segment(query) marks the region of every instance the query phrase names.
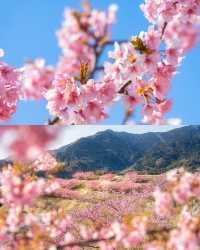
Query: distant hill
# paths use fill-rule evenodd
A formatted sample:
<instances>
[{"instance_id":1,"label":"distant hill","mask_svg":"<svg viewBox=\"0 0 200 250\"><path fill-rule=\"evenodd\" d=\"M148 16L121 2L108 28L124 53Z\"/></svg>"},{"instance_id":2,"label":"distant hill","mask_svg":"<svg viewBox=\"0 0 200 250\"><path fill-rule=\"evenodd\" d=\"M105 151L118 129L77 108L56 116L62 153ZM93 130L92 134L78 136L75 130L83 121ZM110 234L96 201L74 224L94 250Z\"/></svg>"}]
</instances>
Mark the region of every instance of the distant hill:
<instances>
[{"instance_id":1,"label":"distant hill","mask_svg":"<svg viewBox=\"0 0 200 250\"><path fill-rule=\"evenodd\" d=\"M111 130L107 130L85 138L82 138L71 144L50 152L57 158L57 160L64 163L65 167L64 171L59 173L59 175L65 177L70 175L77 171L105 171L122 172L130 170L135 170L151 174L156 174L164 172L175 167L185 166L187 168L192 171L200 168L200 126L185 126L168 132L158 133L133 134L125 132L115 132ZM2 166L3 161L0 164Z\"/></svg>"},{"instance_id":2,"label":"distant hill","mask_svg":"<svg viewBox=\"0 0 200 250\"><path fill-rule=\"evenodd\" d=\"M194 170L200 167L200 126L187 126L181 128L175 129L168 132L158 133L133 134L125 132L115 132L111 130L107 130L85 138L82 138L71 144L54 151L53 153L58 160L65 163L65 170L63 174L67 174L79 171L112 171L117 172L129 170L135 170L143 172L147 172L152 174L165 172L165 171L175 167L184 166L191 170Z\"/></svg>"}]
</instances>

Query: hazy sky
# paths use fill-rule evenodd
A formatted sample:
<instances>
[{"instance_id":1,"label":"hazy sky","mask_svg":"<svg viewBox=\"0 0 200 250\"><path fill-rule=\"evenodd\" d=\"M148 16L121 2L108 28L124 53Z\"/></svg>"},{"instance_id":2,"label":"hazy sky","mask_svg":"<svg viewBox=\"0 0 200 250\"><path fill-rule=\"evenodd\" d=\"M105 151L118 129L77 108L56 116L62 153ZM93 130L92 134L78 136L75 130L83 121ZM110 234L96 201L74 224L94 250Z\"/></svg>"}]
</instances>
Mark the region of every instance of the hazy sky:
<instances>
[{"instance_id":1,"label":"hazy sky","mask_svg":"<svg viewBox=\"0 0 200 250\"><path fill-rule=\"evenodd\" d=\"M55 149L64 146L73 142L83 137L87 137L88 136L93 135L98 132L110 129L114 131L123 131L137 134L149 132L164 132L179 127L177 126L150 126L146 125L142 126L135 125L115 126L109 125L111 126L97 125L99 126L91 125L86 125L84 126L70 126L62 129L61 132L56 140L48 147L51 149ZM0 159L6 158L9 154L9 153L5 147L0 142Z\"/></svg>"},{"instance_id":2,"label":"hazy sky","mask_svg":"<svg viewBox=\"0 0 200 250\"><path fill-rule=\"evenodd\" d=\"M178 127L172 126L152 126L146 125L142 126L134 125L124 125L126 126L118 125L114 126L110 125L111 126L97 125L99 126L91 125L86 125L84 126L71 126L67 128L64 128L62 132L58 138L53 144L50 148L57 148L71 143L83 137L87 137L88 136L93 135L98 132L110 129L114 131L123 131L135 134L139 134L149 132L164 132Z\"/></svg>"}]
</instances>

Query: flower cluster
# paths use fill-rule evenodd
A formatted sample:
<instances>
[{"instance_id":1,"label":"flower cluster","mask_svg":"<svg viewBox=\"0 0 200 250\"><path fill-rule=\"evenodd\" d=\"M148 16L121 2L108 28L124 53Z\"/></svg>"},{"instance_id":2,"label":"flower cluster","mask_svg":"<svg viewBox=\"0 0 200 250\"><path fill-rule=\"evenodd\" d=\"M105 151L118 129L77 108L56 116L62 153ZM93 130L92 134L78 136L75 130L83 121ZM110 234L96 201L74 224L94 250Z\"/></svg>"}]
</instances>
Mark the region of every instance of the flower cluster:
<instances>
[{"instance_id":1,"label":"flower cluster","mask_svg":"<svg viewBox=\"0 0 200 250\"><path fill-rule=\"evenodd\" d=\"M48 124L54 124L60 121L66 124L96 123L107 117L107 107L117 100L123 99L125 106L125 116L124 123L127 123L137 107L141 105L142 122L149 124L177 124L180 119L164 120L164 115L172 109L172 101L168 97L172 79L176 72L186 53L193 48L198 40L200 17L200 7L199 0L179 0L157 1L145 0L145 3L140 6L150 24L148 30L134 37L128 42L119 41L120 45L116 42L114 51L109 53L109 57L113 59L112 63L106 62L104 66L99 65L101 56L106 46L115 44L111 37L110 30L116 19L117 6L113 3L106 12L93 9L87 1L83 1L83 11L78 11L71 9L66 9L63 23L61 29L57 32L58 42L62 50L62 55L59 59L56 67L46 66L43 58L28 62L17 72L4 63L0 63L0 121L8 120L15 112L18 99L32 99L37 100L43 98L47 99L47 107L51 115L55 116ZM103 71L103 75L100 80L94 80L98 71ZM0 50L1 57L4 51Z\"/></svg>"},{"instance_id":2,"label":"flower cluster","mask_svg":"<svg viewBox=\"0 0 200 250\"><path fill-rule=\"evenodd\" d=\"M9 120L11 117L16 111L17 105L19 98L19 89L18 74L16 70L6 64L2 62L0 62L0 122ZM0 56L4 54L2 52Z\"/></svg>"},{"instance_id":3,"label":"flower cluster","mask_svg":"<svg viewBox=\"0 0 200 250\"><path fill-rule=\"evenodd\" d=\"M1 143L5 145L5 146L11 154L12 159L16 160L20 162L29 162L35 160L46 151L47 147L51 141L55 138L58 132L58 128L51 128L47 126L12 126L10 127L1 127L0 130L1 139Z\"/></svg>"},{"instance_id":4,"label":"flower cluster","mask_svg":"<svg viewBox=\"0 0 200 250\"><path fill-rule=\"evenodd\" d=\"M32 163L32 167L37 171L50 171L54 169L58 166L58 162L57 161L50 153L46 152L41 155Z\"/></svg>"},{"instance_id":5,"label":"flower cluster","mask_svg":"<svg viewBox=\"0 0 200 250\"><path fill-rule=\"evenodd\" d=\"M126 247L126 248L139 246L144 239L145 235L146 223L146 218L140 217L132 219L128 226L124 223L114 222L108 227L97 230L92 230L84 226L80 226L79 228L76 228L76 232L79 231L79 240L77 240L73 233L69 232L67 229L73 226L73 221L71 217L67 216L61 219L59 213L54 211L49 213L43 214L42 213L41 218L50 236L54 240L55 246L54 244L55 249L58 247L62 249L75 249L80 250L84 247L86 247L93 244L97 246L102 250L113 250L118 248L116 247Z\"/></svg>"},{"instance_id":6,"label":"flower cluster","mask_svg":"<svg viewBox=\"0 0 200 250\"><path fill-rule=\"evenodd\" d=\"M159 1L154 1L146 0L144 4L141 5L141 9L142 9L149 22L155 25L156 24L159 31L162 31L163 40L167 47L167 62L169 63L173 62L176 63L179 55L192 48L195 44L197 40L198 36L199 30L197 26L199 24L199 20L200 8L198 0L181 0Z\"/></svg>"},{"instance_id":7,"label":"flower cluster","mask_svg":"<svg viewBox=\"0 0 200 250\"><path fill-rule=\"evenodd\" d=\"M151 1L147 0L141 7L148 19L153 25L149 26L148 31L140 33L138 37L133 37L129 43L125 43L120 46L116 43L114 52L110 52L109 55L115 61L112 64L108 63L105 64L105 74L113 79L118 87L120 93L125 95L125 102L127 111L127 115L133 112L137 105L142 104L142 113L144 117L144 122L149 123L163 123L163 115L170 110L172 105L172 101L167 99L167 95L170 88L172 78L176 72L177 68L181 62L185 53L195 45L199 32L199 25L200 8L199 1L194 0L188 1L177 1L173 0L169 1Z\"/></svg>"},{"instance_id":8,"label":"flower cluster","mask_svg":"<svg viewBox=\"0 0 200 250\"><path fill-rule=\"evenodd\" d=\"M84 1L83 4L83 12L78 12L69 8L65 12L65 18L62 27L57 33L59 44L62 49L63 54L59 61L57 69L58 73L66 73L71 76L75 76L79 73L80 63L83 62L87 62L91 72L94 68L96 63L97 57L97 53L99 53L103 45L108 41L109 37L109 31L111 26L115 21L115 14L118 6L112 5L110 6L107 12L92 9L88 2Z\"/></svg>"},{"instance_id":9,"label":"flower cluster","mask_svg":"<svg viewBox=\"0 0 200 250\"><path fill-rule=\"evenodd\" d=\"M172 102L166 99L165 96L169 88L169 82L170 78L175 72L175 67L171 65L166 66L160 62L161 58L155 47L151 46L152 52L145 52L141 53L138 49L134 47L133 43L141 43L145 46L141 38L134 38L136 41L132 43L124 44L120 46L116 43L115 46L115 51L110 53L110 56L115 60L114 64L106 63L105 66L105 71L106 75L113 79L118 87L118 91L124 96L127 112L132 112L135 110L136 106L142 104L143 108L142 110L144 117L144 121L148 123L160 123L164 113L168 112L171 108ZM149 33L154 37L151 39L157 39L158 34L150 29ZM157 46L156 41L154 46Z\"/></svg>"},{"instance_id":10,"label":"flower cluster","mask_svg":"<svg viewBox=\"0 0 200 250\"><path fill-rule=\"evenodd\" d=\"M200 242L200 234L199 221L200 219L198 210L196 213L192 213L190 207L190 203L196 200L197 202L200 198L200 178L199 174L194 174L186 172L185 172L183 168L171 171L167 175L167 180L170 188L168 190L164 191L157 189L154 194L155 198L155 212L160 216L165 217L169 217L173 215L177 209L181 209L179 220L177 227L169 232L169 240L166 242L160 242L154 243L155 248L150 248L152 247L151 243L147 249L164 249L160 246L165 246L165 249L182 250L180 249L187 250L198 249Z\"/></svg>"},{"instance_id":11,"label":"flower cluster","mask_svg":"<svg viewBox=\"0 0 200 250\"><path fill-rule=\"evenodd\" d=\"M43 98L46 91L52 87L52 82L54 78L54 71L53 67L49 66L45 66L45 62L44 59L37 59L34 61L30 61L26 63L20 71L21 71L20 78L21 76L21 88L20 93L21 99L26 99L31 100L29 99L38 100L42 98Z\"/></svg>"},{"instance_id":12,"label":"flower cluster","mask_svg":"<svg viewBox=\"0 0 200 250\"><path fill-rule=\"evenodd\" d=\"M0 176L1 186L2 202L6 204L10 207L22 207L26 205L31 205L35 199L41 195L43 191L44 185L44 181L40 180L36 181L32 180L29 178L21 178L21 176L13 171L13 170L9 168L2 171Z\"/></svg>"},{"instance_id":13,"label":"flower cluster","mask_svg":"<svg viewBox=\"0 0 200 250\"><path fill-rule=\"evenodd\" d=\"M107 12L99 11L91 8L91 6L86 2L83 3L83 12L77 12L68 8L65 13L65 19L62 28L57 33L60 47L62 48L63 54L59 61L52 87L45 96L48 102L47 107L51 115L58 117L66 124L72 124L95 123L107 117L105 110L106 106L113 102L116 95L116 89L114 83L107 77L98 82L89 79L92 75L97 65L98 58L102 52L105 45L109 42L110 30L111 25L115 22L115 17L117 9L117 6L113 5L110 6Z\"/></svg>"},{"instance_id":14,"label":"flower cluster","mask_svg":"<svg viewBox=\"0 0 200 250\"><path fill-rule=\"evenodd\" d=\"M100 121L106 117L105 107L111 103L112 103L116 95L116 90L115 86L114 81L109 79L110 78L105 78L103 82L96 82L93 80L88 80L83 84L79 81L72 77L67 74L58 74L53 82L53 88L49 90L46 94L46 98L48 101L48 108L51 114L57 116L66 124L86 124L95 123L98 121Z\"/></svg>"},{"instance_id":15,"label":"flower cluster","mask_svg":"<svg viewBox=\"0 0 200 250\"><path fill-rule=\"evenodd\" d=\"M175 170L168 173L167 178L168 181L172 189L173 190L162 192L162 191L158 189L156 190L154 195L156 199L156 211L160 216L164 215L165 216L169 215L170 209L172 213L172 210L175 204L183 205L188 203L191 199L200 199L200 176L187 172L186 173L182 167L181 169Z\"/></svg>"},{"instance_id":16,"label":"flower cluster","mask_svg":"<svg viewBox=\"0 0 200 250\"><path fill-rule=\"evenodd\" d=\"M165 186L161 185L165 190L157 189L154 194L156 200L155 205L155 213L164 218L171 216L175 209L181 210L178 223L173 227L161 227L163 218L159 222L160 229L152 228L150 225L151 221L156 220L152 216L142 215L136 215L135 200L139 201L145 193L138 190L138 197L133 186L130 196L125 195L121 189L106 192L100 188L96 187L96 197L99 191L104 192L101 203L95 204L91 207L77 208L71 212L67 213L62 209L47 211L40 213L32 211L33 203L38 197L43 196L53 197L56 193L60 199L77 199L85 202L94 201L94 196L92 197L84 195L74 196L73 192L82 192L83 185L88 188L87 184L92 182L96 179L97 183L103 180L109 182L114 187L117 182L128 180L138 184L141 180L141 186L150 177L143 175L139 175L133 172L129 172L123 176L111 174L96 175L95 173L77 173L71 180L63 180L58 178L52 179L39 179L35 176L31 177L28 173L16 172L16 167L3 169L0 177L1 187L1 203L8 208L8 212L0 213L1 224L0 231L1 246L3 250L18 249L26 243L33 247L30 249L75 249L79 250L85 247L93 246L103 250L111 250L123 248L129 249L138 247L147 250L189 250L198 249L200 240L199 235L199 211L192 214L189 210L190 201L194 199L199 199L200 175L187 173L182 169L172 171L167 174ZM146 193L146 199L149 203L152 192L147 186ZM111 193L116 193L116 196L111 197ZM69 196L64 196L69 190ZM100 199L100 196L95 198L96 200ZM158 233L159 237L153 234ZM141 212L141 207L137 210ZM182 194L186 191L186 195Z\"/></svg>"}]
</instances>

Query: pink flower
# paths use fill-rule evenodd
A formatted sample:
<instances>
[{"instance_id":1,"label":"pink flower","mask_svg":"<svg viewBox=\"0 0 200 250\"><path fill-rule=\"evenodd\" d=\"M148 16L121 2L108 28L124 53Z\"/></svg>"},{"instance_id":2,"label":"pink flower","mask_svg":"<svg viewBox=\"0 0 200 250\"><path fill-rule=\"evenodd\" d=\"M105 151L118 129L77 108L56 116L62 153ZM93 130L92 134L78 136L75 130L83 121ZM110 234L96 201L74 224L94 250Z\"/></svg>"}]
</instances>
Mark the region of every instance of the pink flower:
<instances>
[{"instance_id":1,"label":"pink flower","mask_svg":"<svg viewBox=\"0 0 200 250\"><path fill-rule=\"evenodd\" d=\"M59 44L62 49L63 54L58 64L57 69L57 73L66 73L71 76L75 76L79 74L80 68L80 62L88 62L90 73L94 68L96 59L95 50L93 46L95 44L102 39L109 38L110 34L109 35L111 25L115 22L116 16L117 6L112 4L106 12L93 9L88 5L84 5L83 12L79 12L79 18L77 19L76 11L69 9L65 10L65 19L63 23L62 27L57 33Z\"/></svg>"},{"instance_id":2,"label":"pink flower","mask_svg":"<svg viewBox=\"0 0 200 250\"><path fill-rule=\"evenodd\" d=\"M181 55L183 54L182 50L181 52L180 49L176 48L168 48L166 51L166 64L171 65L176 65L180 63L182 59Z\"/></svg>"},{"instance_id":3,"label":"pink flower","mask_svg":"<svg viewBox=\"0 0 200 250\"><path fill-rule=\"evenodd\" d=\"M198 225L198 220L192 217L190 213L185 209L183 209L181 215L181 217L178 224L178 227L170 232L170 238L167 244L168 249L183 250L181 249L188 250L198 250L199 246L199 242Z\"/></svg>"},{"instance_id":4,"label":"pink flower","mask_svg":"<svg viewBox=\"0 0 200 250\"><path fill-rule=\"evenodd\" d=\"M144 34L144 39L145 43L149 49L154 50L158 50L160 46L161 42L160 36L160 32L157 30L153 28L155 27L151 26L147 29L149 30Z\"/></svg>"},{"instance_id":5,"label":"pink flower","mask_svg":"<svg viewBox=\"0 0 200 250\"><path fill-rule=\"evenodd\" d=\"M40 171L48 171L53 169L57 167L58 166L58 162L57 161L51 154L47 152L48 153L45 153L38 157L32 164L32 166L35 170Z\"/></svg>"},{"instance_id":6,"label":"pink flower","mask_svg":"<svg viewBox=\"0 0 200 250\"><path fill-rule=\"evenodd\" d=\"M89 80L86 84L83 85L78 81L70 77L66 74L59 74L55 76L55 80L53 83L53 88L47 92L46 97L48 101L47 107L52 115L55 115L61 118L62 121L66 124L77 124L94 123L106 118L105 107L112 103L116 95L116 89L113 81L106 77L103 82L98 83L93 80Z\"/></svg>"},{"instance_id":7,"label":"pink flower","mask_svg":"<svg viewBox=\"0 0 200 250\"><path fill-rule=\"evenodd\" d=\"M49 66L45 66L45 61L42 59L37 59L34 61L27 62L21 70L21 83L22 81L21 90L21 98L24 99L41 99L48 89L50 89L52 85L52 83L54 76L54 71L53 67Z\"/></svg>"},{"instance_id":8,"label":"pink flower","mask_svg":"<svg viewBox=\"0 0 200 250\"><path fill-rule=\"evenodd\" d=\"M31 181L27 179L22 179L19 175L15 174L14 173L11 169L6 169L8 170L3 170L0 176L1 186L1 190L3 198L3 202L4 202L10 207L29 205L43 192L44 182L43 180L33 181Z\"/></svg>"},{"instance_id":9,"label":"pink flower","mask_svg":"<svg viewBox=\"0 0 200 250\"><path fill-rule=\"evenodd\" d=\"M166 98L171 85L172 78L181 62L185 53L195 45L199 31L197 25L200 14L200 9L198 1L194 0L190 1L155 1L147 0L141 7L146 17L154 25L149 27L147 32L141 32L138 37L133 37L130 43L120 45L115 44L114 52L109 52L109 57L115 60L113 64L105 63L105 74L114 80L115 84L120 89L130 82L129 86L119 94L131 96L126 98L126 110L133 112L137 105L142 105L142 114L144 117L143 122L151 124L165 124L164 115L171 109L171 101ZM138 87L141 88L141 82L146 82L151 84L151 88L147 91L144 89L137 94ZM134 100L131 109L131 101L128 100ZM143 84L142 89L143 87L148 84ZM135 100L139 100L136 104ZM132 91L128 91L132 88Z\"/></svg>"},{"instance_id":10,"label":"pink flower","mask_svg":"<svg viewBox=\"0 0 200 250\"><path fill-rule=\"evenodd\" d=\"M116 41L114 45L114 49L113 53L111 50L108 55L109 55L110 58L117 60L123 60L124 58L127 54L126 54L128 51L126 47L125 48L125 44L124 46L120 46Z\"/></svg>"},{"instance_id":11,"label":"pink flower","mask_svg":"<svg viewBox=\"0 0 200 250\"><path fill-rule=\"evenodd\" d=\"M0 62L0 121L5 121L11 118L11 117L16 111L17 105L19 98L19 88L18 75L17 71L6 64L2 62Z\"/></svg>"},{"instance_id":12,"label":"pink flower","mask_svg":"<svg viewBox=\"0 0 200 250\"><path fill-rule=\"evenodd\" d=\"M162 217L167 217L171 215L172 214L173 204L173 200L170 194L166 192L162 192L158 189L156 189L154 193L155 203L155 210L156 214Z\"/></svg>"},{"instance_id":13,"label":"pink flower","mask_svg":"<svg viewBox=\"0 0 200 250\"><path fill-rule=\"evenodd\" d=\"M18 126L15 126L11 127L7 127L0 129L0 133L2 137L2 142L7 148L11 153L11 158L20 162L28 161L29 162L34 160L39 156L44 153L45 150L50 142L54 139L57 134L58 130L57 128L52 128L45 126L24 126L26 127L21 126L17 127Z\"/></svg>"}]
</instances>

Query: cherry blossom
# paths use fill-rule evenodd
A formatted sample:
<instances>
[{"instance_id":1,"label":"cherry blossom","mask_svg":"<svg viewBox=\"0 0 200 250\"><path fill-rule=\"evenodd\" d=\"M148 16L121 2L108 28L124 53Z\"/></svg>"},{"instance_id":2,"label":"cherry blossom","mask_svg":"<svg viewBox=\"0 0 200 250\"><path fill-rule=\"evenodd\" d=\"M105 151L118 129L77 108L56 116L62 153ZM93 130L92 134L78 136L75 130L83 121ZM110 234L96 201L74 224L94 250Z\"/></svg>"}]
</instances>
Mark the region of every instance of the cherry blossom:
<instances>
[{"instance_id":1,"label":"cherry blossom","mask_svg":"<svg viewBox=\"0 0 200 250\"><path fill-rule=\"evenodd\" d=\"M170 194L166 192L161 192L158 188L154 193L155 199L156 197L155 206L155 211L158 215L162 217L166 217L172 215L173 209L173 200Z\"/></svg>"},{"instance_id":2,"label":"cherry blossom","mask_svg":"<svg viewBox=\"0 0 200 250\"><path fill-rule=\"evenodd\" d=\"M2 249L18 249L24 240L34 248L39 247L39 249L80 249L84 247L92 246L99 247L99 249L117 249L124 248L129 249L137 247L147 250L177 250L198 249L200 239L199 236L199 214L192 215L187 204L190 201L186 199L180 203L173 194L179 186L180 190L185 183L187 187L186 178L189 183L191 196L199 199L199 175L187 173L182 169L177 170L167 173L166 181L169 182L168 190L163 191L158 189L154 192L156 213L164 217L172 216L171 209L177 203L183 205L178 222L176 227L167 229L164 228L157 231L160 237L153 239L153 232L157 230L148 226L151 220L148 216L138 216L130 214L135 199L139 200L142 194L138 192L138 197L134 196L129 200L123 195L123 200L116 199L116 197L111 200L109 195L107 202L99 205L94 205L93 208L77 211L73 214L65 214L63 210L53 211L45 211L36 215L30 212L35 200L43 195L59 194L60 198L67 190L72 192L76 185L83 185L95 181L101 183L102 180L112 183L113 188L116 182L118 183L129 180L134 182L141 181L141 186L146 177L132 172L123 176L119 176L104 174L98 176L91 172L81 173L76 174L71 180L50 179L50 180L37 178L29 175L29 173L18 172L16 167L3 168L0 178L1 182L1 203L8 207L8 213L3 217L0 213L1 219L0 236ZM81 223L84 219L89 218L95 223L103 216L103 212L106 208L111 210L112 215L116 214L117 219L110 222L105 219L105 224L102 224L95 228L87 226ZM75 198L82 200L84 198L79 195ZM62 189L61 194L57 193L58 189ZM163 237L162 236L162 230L166 230ZM153 191L146 191L148 195ZM165 188L162 183L160 187ZM119 187L118 192L122 192ZM114 188L111 192L116 192ZM134 192L134 186L131 191ZM166 232L168 236L166 239Z\"/></svg>"},{"instance_id":3,"label":"cherry blossom","mask_svg":"<svg viewBox=\"0 0 200 250\"><path fill-rule=\"evenodd\" d=\"M54 78L54 71L53 67L49 66L45 66L45 62L44 59L36 59L36 60L32 62L32 61L27 62L21 70L22 74L20 75L21 79L21 99L34 99L38 100L43 98L46 91L52 87L52 82Z\"/></svg>"},{"instance_id":4,"label":"cherry blossom","mask_svg":"<svg viewBox=\"0 0 200 250\"><path fill-rule=\"evenodd\" d=\"M44 153L47 147L52 140L55 139L59 129L55 127L56 128L51 128L47 126L11 126L9 127L4 127L0 128L0 133L2 137L2 139L1 143L4 144L7 149L11 154L12 159L14 159L20 162L28 162L33 161L42 154Z\"/></svg>"},{"instance_id":5,"label":"cherry blossom","mask_svg":"<svg viewBox=\"0 0 200 250\"><path fill-rule=\"evenodd\" d=\"M145 4L141 5L142 10L149 21L153 25L150 25L147 32L142 32L137 36L132 38L131 42L120 45L115 44L115 51L108 54L114 60L114 64L105 63L105 74L112 78L120 90L120 93L127 95L125 98L125 103L127 111L127 116L130 116L137 106L141 104L145 123L155 124L164 122L163 115L171 110L172 102L166 98L171 85L172 78L176 72L183 58L184 54L196 44L199 31L198 24L200 9L198 1L152 1L146 0Z\"/></svg>"},{"instance_id":6,"label":"cherry blossom","mask_svg":"<svg viewBox=\"0 0 200 250\"><path fill-rule=\"evenodd\" d=\"M109 31L111 26L116 20L116 16L117 6L113 5L110 6L107 12L92 9L88 2L84 1L83 6L83 12L78 12L71 9L66 9L64 17L64 21L61 29L57 33L59 44L62 49L63 54L59 61L57 71L60 73L66 73L71 76L75 76L79 74L80 62L87 62L89 66L91 72L94 68L96 63L98 50L101 50L101 48L104 44L109 39L110 33Z\"/></svg>"},{"instance_id":7,"label":"cherry blossom","mask_svg":"<svg viewBox=\"0 0 200 250\"><path fill-rule=\"evenodd\" d=\"M18 100L19 100L19 89L18 74L16 70L3 62L0 62L0 121L6 121L10 119L12 115L16 112Z\"/></svg>"},{"instance_id":8,"label":"cherry blossom","mask_svg":"<svg viewBox=\"0 0 200 250\"><path fill-rule=\"evenodd\" d=\"M46 98L48 101L48 109L52 115L60 117L62 121L66 124L82 124L95 123L103 119L107 116L105 108L108 105L112 103L116 96L116 89L113 81L106 77L103 82L96 82L93 80L89 80L82 85L75 78L71 78L66 74L57 74L53 83L54 88L50 89L46 94Z\"/></svg>"},{"instance_id":9,"label":"cherry blossom","mask_svg":"<svg viewBox=\"0 0 200 250\"><path fill-rule=\"evenodd\" d=\"M54 169L58 166L58 162L57 161L50 153L46 152L41 155L39 156L38 157L32 164L32 166L35 170L40 171L48 171Z\"/></svg>"},{"instance_id":10,"label":"cherry blossom","mask_svg":"<svg viewBox=\"0 0 200 250\"><path fill-rule=\"evenodd\" d=\"M111 29L116 20L117 5L113 4L109 6L107 11L94 9L87 1L83 1L83 8L79 11L69 8L65 9L63 25L57 32L58 43L62 52L55 67L45 65L45 59L38 59L26 62L23 66L16 70L4 63L0 63L1 78L0 121L8 120L16 111L18 99L33 100L47 99L47 108L52 118L48 123L52 125L56 123L73 124L91 124L99 122L105 119L109 116L108 108L117 101L123 100L125 108L125 117L122 123L127 123L138 108L141 110L140 122L148 124L168 124L181 119L174 118L167 120L164 115L173 108L173 101L168 98L173 79L187 52L195 46L198 41L200 17L200 6L198 0L172 0L166 1L147 0L140 6L149 23L148 29L133 37L129 40L112 40ZM114 51L109 51L108 56L112 61L101 63L101 57L106 47L114 44ZM4 54L1 49L0 56Z\"/></svg>"},{"instance_id":11,"label":"cherry blossom","mask_svg":"<svg viewBox=\"0 0 200 250\"><path fill-rule=\"evenodd\" d=\"M30 205L43 191L44 183L42 180L36 181L32 181L28 178L22 179L19 174L14 173L11 169L7 169L2 171L0 179L1 181L1 187L2 199L3 203L9 204L9 206L14 207L19 206Z\"/></svg>"}]
</instances>

